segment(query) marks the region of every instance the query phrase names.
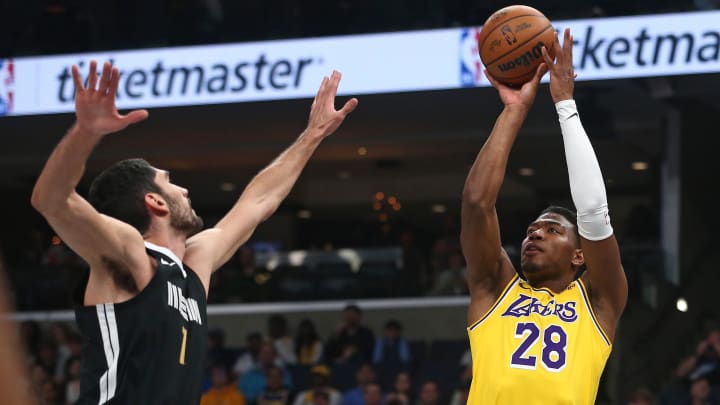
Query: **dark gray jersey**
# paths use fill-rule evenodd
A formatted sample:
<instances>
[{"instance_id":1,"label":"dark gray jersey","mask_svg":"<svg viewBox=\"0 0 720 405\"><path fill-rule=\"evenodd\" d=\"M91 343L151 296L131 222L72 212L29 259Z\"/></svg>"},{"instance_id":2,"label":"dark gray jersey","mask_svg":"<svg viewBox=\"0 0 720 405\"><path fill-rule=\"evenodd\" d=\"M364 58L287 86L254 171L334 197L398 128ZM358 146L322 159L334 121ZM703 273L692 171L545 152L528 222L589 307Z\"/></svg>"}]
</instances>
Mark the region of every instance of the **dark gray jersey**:
<instances>
[{"instance_id":1,"label":"dark gray jersey","mask_svg":"<svg viewBox=\"0 0 720 405\"><path fill-rule=\"evenodd\" d=\"M78 325L83 335L83 345L79 404L199 404L203 379L204 360L207 347L207 323L205 290L202 283L194 271L183 264L169 249L146 242L147 253L157 262L156 272L149 284L131 300L121 303L100 304L93 306L78 306L75 312Z\"/></svg>"}]
</instances>

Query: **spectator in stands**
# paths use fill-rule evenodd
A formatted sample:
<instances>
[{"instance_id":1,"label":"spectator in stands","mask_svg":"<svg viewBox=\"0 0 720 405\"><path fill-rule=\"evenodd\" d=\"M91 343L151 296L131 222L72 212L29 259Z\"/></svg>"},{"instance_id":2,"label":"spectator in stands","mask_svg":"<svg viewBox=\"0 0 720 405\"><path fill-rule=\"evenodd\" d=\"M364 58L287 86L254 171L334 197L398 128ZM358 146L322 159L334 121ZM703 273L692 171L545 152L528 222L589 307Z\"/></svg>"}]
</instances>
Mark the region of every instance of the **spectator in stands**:
<instances>
[{"instance_id":1,"label":"spectator in stands","mask_svg":"<svg viewBox=\"0 0 720 405\"><path fill-rule=\"evenodd\" d=\"M411 378L408 372L403 371L396 374L392 391L387 394L385 399L386 401L386 405L390 405L391 402L400 405L408 405L412 403L414 398L412 391Z\"/></svg>"},{"instance_id":2,"label":"spectator in stands","mask_svg":"<svg viewBox=\"0 0 720 405\"><path fill-rule=\"evenodd\" d=\"M329 405L330 403L330 397L327 392L323 391L317 391L313 397L313 401L308 404L315 405Z\"/></svg>"},{"instance_id":3,"label":"spectator in stands","mask_svg":"<svg viewBox=\"0 0 720 405\"><path fill-rule=\"evenodd\" d=\"M442 238L437 238L433 244L431 252L430 264L435 271L448 267L449 263L449 255L453 250L446 239Z\"/></svg>"},{"instance_id":4,"label":"spectator in stands","mask_svg":"<svg viewBox=\"0 0 720 405\"><path fill-rule=\"evenodd\" d=\"M428 295L435 296L467 295L468 293L466 278L466 269L463 255L459 252L455 251L449 254L447 266L436 270L436 275Z\"/></svg>"},{"instance_id":5,"label":"spectator in stands","mask_svg":"<svg viewBox=\"0 0 720 405\"><path fill-rule=\"evenodd\" d=\"M259 395L266 389L267 383L267 375L272 367L280 367L283 372L283 383L288 389L292 389L292 378L288 370L283 366L278 366L276 362L277 358L277 353L273 344L269 342L263 342L260 348L258 359L258 365L251 369L240 378L239 385L239 389L250 403L254 403Z\"/></svg>"},{"instance_id":6,"label":"spectator in stands","mask_svg":"<svg viewBox=\"0 0 720 405\"><path fill-rule=\"evenodd\" d=\"M245 397L242 394L232 382L229 369L225 363L221 362L211 366L211 376L212 386L207 392L202 395L200 405L246 405Z\"/></svg>"},{"instance_id":7,"label":"spectator in stands","mask_svg":"<svg viewBox=\"0 0 720 405\"><path fill-rule=\"evenodd\" d=\"M393 388L395 393L400 394L406 397L411 402L414 398L410 373L405 371L403 372L399 372L396 376Z\"/></svg>"},{"instance_id":8,"label":"spectator in stands","mask_svg":"<svg viewBox=\"0 0 720 405\"><path fill-rule=\"evenodd\" d=\"M57 402L57 390L51 374L46 368L39 364L35 364L31 366L31 388L40 405L53 404Z\"/></svg>"},{"instance_id":9,"label":"spectator in stands","mask_svg":"<svg viewBox=\"0 0 720 405\"><path fill-rule=\"evenodd\" d=\"M262 337L260 333L256 332L252 332L247 335L246 340L245 352L238 357L233 368L236 377L240 378L247 372L258 365L258 358L262 341Z\"/></svg>"},{"instance_id":10,"label":"spectator in stands","mask_svg":"<svg viewBox=\"0 0 720 405\"><path fill-rule=\"evenodd\" d=\"M279 359L285 364L295 364L297 361L295 354L294 340L289 333L287 320L284 316L277 314L268 317L268 334L269 340L273 343L278 354Z\"/></svg>"},{"instance_id":11,"label":"spectator in stands","mask_svg":"<svg viewBox=\"0 0 720 405\"><path fill-rule=\"evenodd\" d=\"M402 394L394 393L395 392L388 394L385 396L384 405L409 405L412 403L411 402L408 397Z\"/></svg>"},{"instance_id":12,"label":"spectator in stands","mask_svg":"<svg viewBox=\"0 0 720 405\"><path fill-rule=\"evenodd\" d=\"M358 361L362 362L371 361L375 340L373 331L362 324L362 310L357 305L349 304L344 308L344 321L338 326L336 334L329 340L327 350L327 358L333 361L347 363Z\"/></svg>"},{"instance_id":13,"label":"spectator in stands","mask_svg":"<svg viewBox=\"0 0 720 405\"><path fill-rule=\"evenodd\" d=\"M370 383L365 386L363 395L364 405L381 405L383 402L383 397L380 385L376 383Z\"/></svg>"},{"instance_id":14,"label":"spectator in stands","mask_svg":"<svg viewBox=\"0 0 720 405\"><path fill-rule=\"evenodd\" d=\"M429 282L430 277L428 269L428 260L423 250L417 245L415 234L411 229L405 229L400 236L400 245L402 250L403 266L399 273L398 287L397 291L400 295L409 296L417 296Z\"/></svg>"},{"instance_id":15,"label":"spectator in stands","mask_svg":"<svg viewBox=\"0 0 720 405\"><path fill-rule=\"evenodd\" d=\"M652 394L648 389L644 388L639 388L632 392L628 400L627 405L656 405Z\"/></svg>"},{"instance_id":16,"label":"spectator in stands","mask_svg":"<svg viewBox=\"0 0 720 405\"><path fill-rule=\"evenodd\" d=\"M36 389L39 389L44 383L46 381L50 379L50 375L47 372L42 366L36 364L30 365L30 372L31 386Z\"/></svg>"},{"instance_id":17,"label":"spectator in stands","mask_svg":"<svg viewBox=\"0 0 720 405\"><path fill-rule=\"evenodd\" d=\"M681 362L676 370L677 377L693 380L701 376L707 377L712 384L720 383L720 331L713 331L708 334L707 338L699 342L696 349L696 353L686 358Z\"/></svg>"},{"instance_id":18,"label":"spectator in stands","mask_svg":"<svg viewBox=\"0 0 720 405\"><path fill-rule=\"evenodd\" d=\"M378 385L375 383L376 377L374 367L369 363L365 363L359 367L356 373L356 378L357 384L356 388L346 391L343 396L343 405L365 405L364 401L365 389L368 384Z\"/></svg>"},{"instance_id":19,"label":"spectator in stands","mask_svg":"<svg viewBox=\"0 0 720 405\"><path fill-rule=\"evenodd\" d=\"M416 405L439 405L439 391L437 383L434 381L427 381L422 384L419 394L419 398Z\"/></svg>"},{"instance_id":20,"label":"spectator in stands","mask_svg":"<svg viewBox=\"0 0 720 405\"><path fill-rule=\"evenodd\" d=\"M317 396L321 394L327 397L328 403L330 405L342 405L342 396L338 390L330 386L329 382L330 374L330 369L326 365L318 364L311 368L312 387L304 391L301 391L296 397L293 405L311 405L315 404Z\"/></svg>"},{"instance_id":21,"label":"spectator in stands","mask_svg":"<svg viewBox=\"0 0 720 405\"><path fill-rule=\"evenodd\" d=\"M82 352L82 337L80 333L74 330L69 330L67 338L67 346L69 350L70 354L70 358L75 357L80 357Z\"/></svg>"},{"instance_id":22,"label":"spectator in stands","mask_svg":"<svg viewBox=\"0 0 720 405\"><path fill-rule=\"evenodd\" d=\"M80 391L80 382L81 362L79 356L71 356L66 363L65 377L66 381L65 386L65 405L71 405L75 404L79 397Z\"/></svg>"},{"instance_id":23,"label":"spectator in stands","mask_svg":"<svg viewBox=\"0 0 720 405\"><path fill-rule=\"evenodd\" d=\"M25 320L20 325L20 330L22 342L25 346L29 362L35 362L38 356L38 352L42 337L41 330L38 322L33 320Z\"/></svg>"},{"instance_id":24,"label":"spectator in stands","mask_svg":"<svg viewBox=\"0 0 720 405\"><path fill-rule=\"evenodd\" d=\"M402 335L402 326L400 322L394 319L392 319L386 322L384 329L384 334L383 338L376 341L373 354L373 362L376 366L383 365L400 365L409 366L411 358L410 348L408 342Z\"/></svg>"},{"instance_id":25,"label":"spectator in stands","mask_svg":"<svg viewBox=\"0 0 720 405\"><path fill-rule=\"evenodd\" d=\"M57 349L57 356L56 365L53 376L56 382L60 384L64 383L66 374L65 373L67 360L72 356L68 341L69 329L66 323L57 322L52 324L51 329L51 334Z\"/></svg>"},{"instance_id":26,"label":"spectator in stands","mask_svg":"<svg viewBox=\"0 0 720 405\"><path fill-rule=\"evenodd\" d=\"M38 353L37 364L42 367L50 378L54 379L58 362L58 352L56 343L49 337L45 337L40 345Z\"/></svg>"},{"instance_id":27,"label":"spectator in stands","mask_svg":"<svg viewBox=\"0 0 720 405\"><path fill-rule=\"evenodd\" d=\"M52 405L60 403L60 397L58 387L52 379L46 379L40 387L40 405Z\"/></svg>"},{"instance_id":28,"label":"spectator in stands","mask_svg":"<svg viewBox=\"0 0 720 405\"><path fill-rule=\"evenodd\" d=\"M205 361L206 367L206 371L209 372L214 365L222 364L229 368L234 360L232 357L231 351L225 347L225 331L219 328L213 328L208 333L208 350Z\"/></svg>"},{"instance_id":29,"label":"spectator in stands","mask_svg":"<svg viewBox=\"0 0 720 405\"><path fill-rule=\"evenodd\" d=\"M459 385L453 392L451 398L450 405L463 405L467 404L469 393L470 388L472 379L471 376L465 376L461 374L461 379Z\"/></svg>"},{"instance_id":30,"label":"spectator in stands","mask_svg":"<svg viewBox=\"0 0 720 405\"><path fill-rule=\"evenodd\" d=\"M464 368L473 366L472 365L472 354L470 348L467 348L463 353L459 361L459 366L464 369Z\"/></svg>"},{"instance_id":31,"label":"spectator in stands","mask_svg":"<svg viewBox=\"0 0 720 405\"><path fill-rule=\"evenodd\" d=\"M229 301L234 302L255 302L260 301L263 297L263 290L256 280L257 270L255 263L255 250L246 244L239 249L227 267L221 274L224 284L224 288Z\"/></svg>"},{"instance_id":32,"label":"spectator in stands","mask_svg":"<svg viewBox=\"0 0 720 405\"><path fill-rule=\"evenodd\" d=\"M295 340L295 353L298 365L311 365L316 364L321 360L323 352L323 344L317 333L314 322L310 318L305 318L299 323Z\"/></svg>"},{"instance_id":33,"label":"spectator in stands","mask_svg":"<svg viewBox=\"0 0 720 405\"><path fill-rule=\"evenodd\" d=\"M257 405L289 405L289 392L283 381L283 371L280 367L272 366L266 371L267 381L265 390L258 396Z\"/></svg>"},{"instance_id":34,"label":"spectator in stands","mask_svg":"<svg viewBox=\"0 0 720 405\"><path fill-rule=\"evenodd\" d=\"M705 377L700 377L691 382L689 393L690 393L690 398L686 405L719 405L718 399L711 396L711 388L710 381Z\"/></svg>"}]
</instances>

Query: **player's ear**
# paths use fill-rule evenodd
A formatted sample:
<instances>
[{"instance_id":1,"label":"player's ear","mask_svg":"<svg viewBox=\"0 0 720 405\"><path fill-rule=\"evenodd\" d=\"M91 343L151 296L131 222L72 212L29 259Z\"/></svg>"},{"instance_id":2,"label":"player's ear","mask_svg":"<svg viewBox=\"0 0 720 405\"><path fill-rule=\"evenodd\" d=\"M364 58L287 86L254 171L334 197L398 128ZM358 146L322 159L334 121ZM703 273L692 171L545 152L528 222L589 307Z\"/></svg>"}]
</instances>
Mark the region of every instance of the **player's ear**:
<instances>
[{"instance_id":1,"label":"player's ear","mask_svg":"<svg viewBox=\"0 0 720 405\"><path fill-rule=\"evenodd\" d=\"M150 211L159 216L166 216L169 212L169 207L166 201L163 196L158 193L154 193L146 193L144 197L144 201L145 205Z\"/></svg>"},{"instance_id":2,"label":"player's ear","mask_svg":"<svg viewBox=\"0 0 720 405\"><path fill-rule=\"evenodd\" d=\"M582 249L575 249L575 251L572 260L573 265L580 266L581 266L585 263L584 259L584 255Z\"/></svg>"}]
</instances>

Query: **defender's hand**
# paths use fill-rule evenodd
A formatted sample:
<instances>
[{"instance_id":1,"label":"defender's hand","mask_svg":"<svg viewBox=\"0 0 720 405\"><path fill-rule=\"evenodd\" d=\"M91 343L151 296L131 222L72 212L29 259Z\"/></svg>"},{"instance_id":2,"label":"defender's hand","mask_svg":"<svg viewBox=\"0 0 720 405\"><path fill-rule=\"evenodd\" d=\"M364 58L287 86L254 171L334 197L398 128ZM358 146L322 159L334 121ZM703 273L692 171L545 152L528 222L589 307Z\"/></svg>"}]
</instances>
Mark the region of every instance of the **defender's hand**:
<instances>
[{"instance_id":1,"label":"defender's hand","mask_svg":"<svg viewBox=\"0 0 720 405\"><path fill-rule=\"evenodd\" d=\"M334 70L330 78L325 76L312 104L307 129L309 133L319 137L324 138L334 133L344 120L346 116L354 110L358 106L358 101L355 97L348 100L340 110L335 110L335 98L341 77L341 73Z\"/></svg>"},{"instance_id":2,"label":"defender's hand","mask_svg":"<svg viewBox=\"0 0 720 405\"><path fill-rule=\"evenodd\" d=\"M98 84L96 61L91 61L87 88L83 84L77 65L72 65L72 74L76 92L75 99L75 105L78 128L90 134L100 136L119 131L148 117L148 112L144 110L136 110L124 115L119 114L115 105L115 101L119 80L119 70L106 61L103 67L103 71Z\"/></svg>"}]
</instances>

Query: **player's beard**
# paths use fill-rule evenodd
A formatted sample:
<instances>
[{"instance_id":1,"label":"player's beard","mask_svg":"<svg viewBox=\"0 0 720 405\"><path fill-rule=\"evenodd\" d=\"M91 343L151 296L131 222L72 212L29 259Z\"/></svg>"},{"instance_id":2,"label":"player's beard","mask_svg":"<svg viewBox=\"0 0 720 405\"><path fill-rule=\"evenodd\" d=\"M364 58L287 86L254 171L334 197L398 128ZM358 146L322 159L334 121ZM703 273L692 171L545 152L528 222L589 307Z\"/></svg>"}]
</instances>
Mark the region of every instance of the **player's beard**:
<instances>
[{"instance_id":1,"label":"player's beard","mask_svg":"<svg viewBox=\"0 0 720 405\"><path fill-rule=\"evenodd\" d=\"M172 198L167 198L170 211L170 223L172 228L185 234L188 238L194 235L203 229L204 224L202 218L195 214L190 205L190 200L188 199L187 205L182 204L182 202Z\"/></svg>"}]
</instances>

